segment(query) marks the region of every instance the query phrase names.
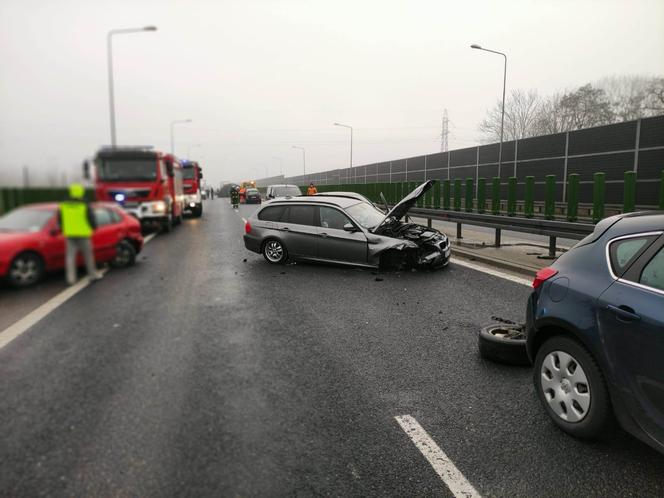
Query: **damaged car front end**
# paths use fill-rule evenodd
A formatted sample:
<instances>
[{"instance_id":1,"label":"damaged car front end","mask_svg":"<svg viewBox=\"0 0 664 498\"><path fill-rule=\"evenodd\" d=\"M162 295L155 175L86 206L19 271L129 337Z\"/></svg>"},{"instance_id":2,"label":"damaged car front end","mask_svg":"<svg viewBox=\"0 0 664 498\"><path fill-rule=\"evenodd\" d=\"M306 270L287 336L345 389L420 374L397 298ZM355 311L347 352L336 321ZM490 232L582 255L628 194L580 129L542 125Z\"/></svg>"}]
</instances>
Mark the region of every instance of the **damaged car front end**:
<instances>
[{"instance_id":1,"label":"damaged car front end","mask_svg":"<svg viewBox=\"0 0 664 498\"><path fill-rule=\"evenodd\" d=\"M449 264L451 247L448 237L438 230L407 221L402 221L404 217L408 220L407 213L426 192L433 187L434 182L430 180L420 185L392 208L387 213L381 222L369 230L378 240L369 240L369 252L374 264L382 268L401 269L407 268L426 269L441 269Z\"/></svg>"}]
</instances>

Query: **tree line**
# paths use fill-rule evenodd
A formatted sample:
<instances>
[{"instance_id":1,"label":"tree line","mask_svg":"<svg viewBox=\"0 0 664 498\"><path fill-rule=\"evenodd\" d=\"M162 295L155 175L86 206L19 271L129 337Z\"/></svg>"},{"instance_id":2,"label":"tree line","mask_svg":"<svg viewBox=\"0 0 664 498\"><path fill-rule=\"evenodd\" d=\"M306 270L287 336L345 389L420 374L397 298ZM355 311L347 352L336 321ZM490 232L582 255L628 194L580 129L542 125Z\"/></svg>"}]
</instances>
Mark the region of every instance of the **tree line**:
<instances>
[{"instance_id":1,"label":"tree line","mask_svg":"<svg viewBox=\"0 0 664 498\"><path fill-rule=\"evenodd\" d=\"M664 77L628 76L611 76L570 90L561 91L547 96L540 96L536 90L513 90L505 100L504 140L506 141L616 123L646 117L664 114ZM498 142L500 138L502 102L499 100L494 107L488 110L485 119L480 123L479 128L484 143Z\"/></svg>"}]
</instances>

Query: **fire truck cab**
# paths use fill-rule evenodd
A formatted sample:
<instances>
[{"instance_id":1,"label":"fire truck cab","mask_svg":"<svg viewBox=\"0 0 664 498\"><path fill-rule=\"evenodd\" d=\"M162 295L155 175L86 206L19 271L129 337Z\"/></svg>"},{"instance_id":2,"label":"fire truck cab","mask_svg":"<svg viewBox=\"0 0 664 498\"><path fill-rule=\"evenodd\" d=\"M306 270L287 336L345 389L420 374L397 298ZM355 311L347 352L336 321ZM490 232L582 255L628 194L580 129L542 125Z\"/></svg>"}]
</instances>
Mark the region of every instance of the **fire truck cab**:
<instances>
[{"instance_id":1,"label":"fire truck cab","mask_svg":"<svg viewBox=\"0 0 664 498\"><path fill-rule=\"evenodd\" d=\"M185 211L189 212L195 217L201 217L203 210L203 201L202 180L203 176L202 169L197 162L182 160L184 199L184 207Z\"/></svg>"},{"instance_id":2,"label":"fire truck cab","mask_svg":"<svg viewBox=\"0 0 664 498\"><path fill-rule=\"evenodd\" d=\"M89 165L85 167L85 178L93 177L96 199L100 201L113 201L121 205L123 209L140 221L142 225L156 226L166 232L171 231L174 224L181 223L184 209L183 174L181 163L175 156L152 150L148 147L114 147L100 149L96 154L94 160L94 172L89 172Z\"/></svg>"}]
</instances>

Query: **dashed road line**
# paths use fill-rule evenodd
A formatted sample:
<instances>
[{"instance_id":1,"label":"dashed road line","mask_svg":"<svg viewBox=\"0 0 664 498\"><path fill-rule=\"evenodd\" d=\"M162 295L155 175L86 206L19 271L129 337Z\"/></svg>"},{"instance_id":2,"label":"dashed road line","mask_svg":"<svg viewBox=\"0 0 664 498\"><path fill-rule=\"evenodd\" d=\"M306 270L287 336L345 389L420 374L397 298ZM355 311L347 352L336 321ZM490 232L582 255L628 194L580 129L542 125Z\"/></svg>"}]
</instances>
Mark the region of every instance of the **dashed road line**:
<instances>
[{"instance_id":1,"label":"dashed road line","mask_svg":"<svg viewBox=\"0 0 664 498\"><path fill-rule=\"evenodd\" d=\"M413 417L409 415L395 416L398 423L430 464L438 475L455 497L462 498L480 498L480 494L476 490L467 480L445 453L441 449L436 443Z\"/></svg>"},{"instance_id":2,"label":"dashed road line","mask_svg":"<svg viewBox=\"0 0 664 498\"><path fill-rule=\"evenodd\" d=\"M458 258L452 258L452 262L456 265L482 272L523 285L530 287L532 285L532 281L524 278L518 277L514 275L481 265L474 264Z\"/></svg>"},{"instance_id":3,"label":"dashed road line","mask_svg":"<svg viewBox=\"0 0 664 498\"><path fill-rule=\"evenodd\" d=\"M44 318L53 311L76 295L91 283L89 277L85 277L73 285L68 287L43 304L38 307L16 322L8 327L0 333L0 350ZM144 244L146 244L156 236L156 233L152 233L144 238ZM103 275L109 270L105 268L99 271Z\"/></svg>"}]
</instances>

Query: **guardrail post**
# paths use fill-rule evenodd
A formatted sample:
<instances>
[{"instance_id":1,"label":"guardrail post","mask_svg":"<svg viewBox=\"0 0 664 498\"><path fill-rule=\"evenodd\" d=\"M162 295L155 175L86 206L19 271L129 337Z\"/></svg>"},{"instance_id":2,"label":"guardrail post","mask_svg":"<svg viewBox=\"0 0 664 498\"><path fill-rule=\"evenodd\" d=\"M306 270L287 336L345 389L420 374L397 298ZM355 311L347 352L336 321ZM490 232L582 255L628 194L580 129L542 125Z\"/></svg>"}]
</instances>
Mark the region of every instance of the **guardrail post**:
<instances>
[{"instance_id":1,"label":"guardrail post","mask_svg":"<svg viewBox=\"0 0 664 498\"><path fill-rule=\"evenodd\" d=\"M472 178L467 178L465 187L465 212L472 212L473 210L474 192L474 188L473 184L474 182Z\"/></svg>"},{"instance_id":2,"label":"guardrail post","mask_svg":"<svg viewBox=\"0 0 664 498\"><path fill-rule=\"evenodd\" d=\"M456 211L460 211L461 207L461 179L455 179L454 182L454 210Z\"/></svg>"},{"instance_id":3,"label":"guardrail post","mask_svg":"<svg viewBox=\"0 0 664 498\"><path fill-rule=\"evenodd\" d=\"M604 216L605 187L605 174L600 172L594 174L593 193L593 223L598 223Z\"/></svg>"},{"instance_id":4,"label":"guardrail post","mask_svg":"<svg viewBox=\"0 0 664 498\"><path fill-rule=\"evenodd\" d=\"M546 180L545 189L545 218L552 221L555 217L555 195L556 179L555 175L547 175L545 179Z\"/></svg>"},{"instance_id":5,"label":"guardrail post","mask_svg":"<svg viewBox=\"0 0 664 498\"><path fill-rule=\"evenodd\" d=\"M573 222L577 221L578 217L578 204L579 178L579 174L574 173L569 175L568 180L567 193L566 191L567 199L567 217L568 221Z\"/></svg>"},{"instance_id":6,"label":"guardrail post","mask_svg":"<svg viewBox=\"0 0 664 498\"><path fill-rule=\"evenodd\" d=\"M485 213L486 201L486 178L481 177L478 178L477 201L477 211L481 214Z\"/></svg>"},{"instance_id":7,"label":"guardrail post","mask_svg":"<svg viewBox=\"0 0 664 498\"><path fill-rule=\"evenodd\" d=\"M450 199L451 195L450 180L446 179L447 180L443 180L442 188L443 192L443 198L442 202L443 206L443 209L448 210L450 209Z\"/></svg>"},{"instance_id":8,"label":"guardrail post","mask_svg":"<svg viewBox=\"0 0 664 498\"><path fill-rule=\"evenodd\" d=\"M493 177L492 182L492 190L491 211L493 215L498 215L500 211L500 177Z\"/></svg>"},{"instance_id":9,"label":"guardrail post","mask_svg":"<svg viewBox=\"0 0 664 498\"><path fill-rule=\"evenodd\" d=\"M435 180L433 188L433 206L435 209L439 209L441 204L441 189L440 180Z\"/></svg>"},{"instance_id":10,"label":"guardrail post","mask_svg":"<svg viewBox=\"0 0 664 498\"><path fill-rule=\"evenodd\" d=\"M524 214L526 218L532 218L534 215L534 176L526 176L525 181L525 189L524 210Z\"/></svg>"},{"instance_id":11,"label":"guardrail post","mask_svg":"<svg viewBox=\"0 0 664 498\"><path fill-rule=\"evenodd\" d=\"M550 236L549 239L549 255L548 253L549 258L555 258L556 249L557 237L555 236Z\"/></svg>"},{"instance_id":12,"label":"guardrail post","mask_svg":"<svg viewBox=\"0 0 664 498\"><path fill-rule=\"evenodd\" d=\"M501 247L501 230L500 228L496 228L495 231L495 235L494 246L497 247Z\"/></svg>"},{"instance_id":13,"label":"guardrail post","mask_svg":"<svg viewBox=\"0 0 664 498\"><path fill-rule=\"evenodd\" d=\"M662 170L661 175L660 189L659 204L659 209L664 210L664 170Z\"/></svg>"},{"instance_id":14,"label":"guardrail post","mask_svg":"<svg viewBox=\"0 0 664 498\"><path fill-rule=\"evenodd\" d=\"M457 239L462 239L462 225L461 221L456 223L457 227L456 234Z\"/></svg>"},{"instance_id":15,"label":"guardrail post","mask_svg":"<svg viewBox=\"0 0 664 498\"><path fill-rule=\"evenodd\" d=\"M516 212L516 197L517 177L509 177L508 182L508 197L507 212L508 216L515 216Z\"/></svg>"},{"instance_id":16,"label":"guardrail post","mask_svg":"<svg viewBox=\"0 0 664 498\"><path fill-rule=\"evenodd\" d=\"M627 213L635 211L636 180L636 172L632 171L626 171L624 174L624 199L623 212Z\"/></svg>"}]
</instances>

